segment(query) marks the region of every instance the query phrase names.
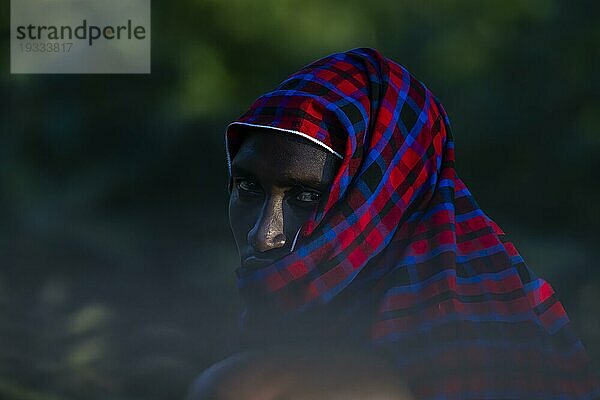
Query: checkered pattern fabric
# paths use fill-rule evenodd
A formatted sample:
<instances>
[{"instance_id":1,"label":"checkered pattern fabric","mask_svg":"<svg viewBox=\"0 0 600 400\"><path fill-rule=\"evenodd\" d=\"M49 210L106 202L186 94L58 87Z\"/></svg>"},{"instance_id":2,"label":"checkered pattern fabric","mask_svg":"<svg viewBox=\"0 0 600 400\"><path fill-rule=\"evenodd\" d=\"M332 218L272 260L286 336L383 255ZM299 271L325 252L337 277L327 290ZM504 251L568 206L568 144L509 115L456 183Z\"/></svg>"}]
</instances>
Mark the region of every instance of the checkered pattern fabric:
<instances>
[{"instance_id":1,"label":"checkered pattern fabric","mask_svg":"<svg viewBox=\"0 0 600 400\"><path fill-rule=\"evenodd\" d=\"M343 158L329 194L303 227L293 252L266 268L253 271L238 270L239 286L243 296L262 295L292 315L323 306L348 292L378 302L371 333L372 343L394 355L402 375L407 378L419 399L587 399L600 395L596 381L592 378L582 344L573 333L566 313L551 287L531 271L503 231L481 209L455 170L454 144L447 115L436 97L404 68L372 49L360 48L322 58L294 73L274 90L258 98L247 112L227 128L226 143L229 162L239 148L245 126L260 126L303 135Z\"/></svg>"}]
</instances>

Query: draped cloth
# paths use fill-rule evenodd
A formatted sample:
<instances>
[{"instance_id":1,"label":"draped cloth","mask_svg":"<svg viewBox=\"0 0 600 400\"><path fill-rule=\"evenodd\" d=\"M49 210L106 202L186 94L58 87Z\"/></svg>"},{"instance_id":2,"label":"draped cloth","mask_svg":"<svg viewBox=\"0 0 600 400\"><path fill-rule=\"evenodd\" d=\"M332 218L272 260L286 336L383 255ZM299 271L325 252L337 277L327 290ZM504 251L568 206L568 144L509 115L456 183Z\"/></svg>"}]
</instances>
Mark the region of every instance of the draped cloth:
<instances>
[{"instance_id":1,"label":"draped cloth","mask_svg":"<svg viewBox=\"0 0 600 400\"><path fill-rule=\"evenodd\" d=\"M306 66L254 102L246 113L228 127L225 137L229 166L243 139L244 126L267 127L283 134L298 134L342 157L330 191L300 230L294 250L265 269L237 271L239 287L244 299L261 298L284 312L289 319L323 308L343 297L340 312L349 315L362 304L374 304L369 333L370 344L392 355L399 370L419 399L586 399L600 396L597 382L590 371L588 358L551 286L532 272L502 229L481 210L455 169L454 142L447 115L437 98L403 67L373 49L359 48L325 57Z\"/></svg>"}]
</instances>

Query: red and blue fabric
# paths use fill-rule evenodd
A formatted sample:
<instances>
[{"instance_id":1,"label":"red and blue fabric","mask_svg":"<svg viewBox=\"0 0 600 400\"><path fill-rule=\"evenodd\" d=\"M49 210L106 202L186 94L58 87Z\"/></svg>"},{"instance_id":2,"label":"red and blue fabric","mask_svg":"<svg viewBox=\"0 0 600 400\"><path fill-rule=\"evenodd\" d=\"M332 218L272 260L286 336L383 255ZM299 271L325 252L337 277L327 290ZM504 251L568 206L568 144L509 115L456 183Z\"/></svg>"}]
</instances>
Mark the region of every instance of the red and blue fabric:
<instances>
[{"instance_id":1,"label":"red and blue fabric","mask_svg":"<svg viewBox=\"0 0 600 400\"><path fill-rule=\"evenodd\" d=\"M261 293L291 315L327 305L346 292L361 293L371 301L376 300L377 308L371 331L372 344L393 353L399 369L421 399L592 399L600 393L581 342L573 332L568 317L550 285L532 272L502 229L483 212L455 170L454 142L448 118L438 99L406 69L372 49L362 48L332 55L316 61L290 76L278 88L258 98L246 113L227 128L226 141L229 162L234 157L243 136L242 126L268 127L278 131L303 135L341 157L341 166L326 197L301 230L294 251L268 267L254 271L237 271L241 293Z\"/></svg>"}]
</instances>

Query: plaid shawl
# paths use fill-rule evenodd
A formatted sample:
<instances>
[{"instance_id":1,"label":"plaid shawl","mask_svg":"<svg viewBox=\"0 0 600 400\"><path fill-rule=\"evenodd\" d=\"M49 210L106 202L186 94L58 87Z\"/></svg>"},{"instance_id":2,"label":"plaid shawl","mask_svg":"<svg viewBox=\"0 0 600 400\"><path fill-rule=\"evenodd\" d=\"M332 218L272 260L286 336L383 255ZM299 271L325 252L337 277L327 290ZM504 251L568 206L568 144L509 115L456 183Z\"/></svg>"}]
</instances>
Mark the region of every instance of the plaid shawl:
<instances>
[{"instance_id":1,"label":"plaid shawl","mask_svg":"<svg viewBox=\"0 0 600 400\"><path fill-rule=\"evenodd\" d=\"M583 346L573 333L567 316L550 285L532 272L502 230L480 208L455 170L454 144L447 115L436 97L404 68L372 49L363 48L324 57L293 74L274 90L258 98L244 115L227 127L226 144L229 165L240 145L245 124L299 134L339 155L343 160L328 195L302 228L293 251L267 268L253 271L238 270L238 284L243 296L262 295L292 316L324 306L348 292L378 303L371 330L371 342L393 354L404 377L408 379L419 399L476 399L587 399L599 395L598 386L591 374Z\"/></svg>"}]
</instances>

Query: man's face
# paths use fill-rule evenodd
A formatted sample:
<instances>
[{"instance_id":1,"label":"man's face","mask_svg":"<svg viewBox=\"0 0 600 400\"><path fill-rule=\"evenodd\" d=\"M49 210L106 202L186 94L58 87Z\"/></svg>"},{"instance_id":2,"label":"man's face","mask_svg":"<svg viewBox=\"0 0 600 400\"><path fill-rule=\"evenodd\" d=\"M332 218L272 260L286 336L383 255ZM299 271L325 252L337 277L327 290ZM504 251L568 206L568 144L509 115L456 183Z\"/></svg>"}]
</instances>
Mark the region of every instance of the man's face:
<instances>
[{"instance_id":1,"label":"man's face","mask_svg":"<svg viewBox=\"0 0 600 400\"><path fill-rule=\"evenodd\" d=\"M247 136L232 162L232 183L229 206L230 223L238 249L242 266L248 268L259 268L267 266L291 251L293 242L298 232L330 188L339 164L339 159L328 151L304 138L290 134L265 130L249 130L243 134Z\"/></svg>"}]
</instances>

